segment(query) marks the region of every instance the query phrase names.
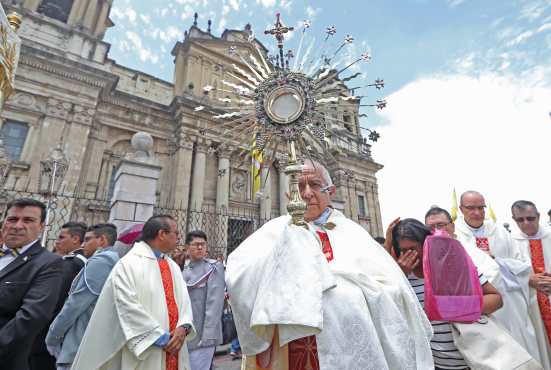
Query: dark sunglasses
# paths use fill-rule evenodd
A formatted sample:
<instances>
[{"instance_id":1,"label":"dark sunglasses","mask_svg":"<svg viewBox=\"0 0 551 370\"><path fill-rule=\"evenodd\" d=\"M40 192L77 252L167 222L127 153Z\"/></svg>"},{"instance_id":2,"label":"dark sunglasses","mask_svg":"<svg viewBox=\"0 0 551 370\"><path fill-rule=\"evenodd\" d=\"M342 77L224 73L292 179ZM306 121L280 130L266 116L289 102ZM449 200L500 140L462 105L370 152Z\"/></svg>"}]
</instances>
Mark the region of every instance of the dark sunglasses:
<instances>
[{"instance_id":1,"label":"dark sunglasses","mask_svg":"<svg viewBox=\"0 0 551 370\"><path fill-rule=\"evenodd\" d=\"M526 217L518 217L514 219L517 223L522 223L526 221L527 222L532 222L536 221L537 217L533 216L528 216Z\"/></svg>"}]
</instances>

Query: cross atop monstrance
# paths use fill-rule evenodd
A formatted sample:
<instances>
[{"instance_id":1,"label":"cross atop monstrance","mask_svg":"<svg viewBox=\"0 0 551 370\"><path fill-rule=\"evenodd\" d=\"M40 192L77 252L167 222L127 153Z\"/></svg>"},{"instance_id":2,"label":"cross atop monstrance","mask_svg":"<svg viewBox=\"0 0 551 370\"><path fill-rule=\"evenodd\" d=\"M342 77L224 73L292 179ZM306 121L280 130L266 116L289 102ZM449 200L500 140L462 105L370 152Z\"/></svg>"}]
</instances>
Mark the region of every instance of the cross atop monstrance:
<instances>
[{"instance_id":1,"label":"cross atop monstrance","mask_svg":"<svg viewBox=\"0 0 551 370\"><path fill-rule=\"evenodd\" d=\"M268 34L273 35L276 39L278 43L280 63L280 65L283 69L284 65L284 58L283 47L284 35L289 32L294 30L294 27L289 27L284 25L281 21L281 14L276 12L276 21L274 25L274 28L270 29L264 31L264 34Z\"/></svg>"}]
</instances>

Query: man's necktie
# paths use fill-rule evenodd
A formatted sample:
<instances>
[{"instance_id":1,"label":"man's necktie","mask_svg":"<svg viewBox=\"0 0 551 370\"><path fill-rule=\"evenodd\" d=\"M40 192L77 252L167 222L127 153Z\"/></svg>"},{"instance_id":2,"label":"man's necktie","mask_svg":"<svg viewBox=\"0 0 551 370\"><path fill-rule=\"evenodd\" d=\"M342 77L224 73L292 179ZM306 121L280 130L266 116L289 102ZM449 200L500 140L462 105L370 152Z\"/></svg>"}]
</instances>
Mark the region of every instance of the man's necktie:
<instances>
[{"instance_id":1,"label":"man's necktie","mask_svg":"<svg viewBox=\"0 0 551 370\"><path fill-rule=\"evenodd\" d=\"M5 247L0 249L0 258L6 256L12 255L13 257L17 257L19 254L19 249L17 248L9 248Z\"/></svg>"}]
</instances>

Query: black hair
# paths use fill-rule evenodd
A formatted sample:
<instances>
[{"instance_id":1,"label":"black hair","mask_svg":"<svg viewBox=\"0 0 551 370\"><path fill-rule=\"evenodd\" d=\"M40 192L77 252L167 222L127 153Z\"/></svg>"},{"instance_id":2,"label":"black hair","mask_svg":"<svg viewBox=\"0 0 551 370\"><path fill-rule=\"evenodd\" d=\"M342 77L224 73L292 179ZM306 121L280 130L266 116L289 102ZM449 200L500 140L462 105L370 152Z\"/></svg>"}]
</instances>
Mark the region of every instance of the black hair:
<instances>
[{"instance_id":1,"label":"black hair","mask_svg":"<svg viewBox=\"0 0 551 370\"><path fill-rule=\"evenodd\" d=\"M62 225L62 229L67 229L69 235L74 236L78 236L81 244L83 242L85 234L87 229L87 225L85 223L81 222L69 222Z\"/></svg>"},{"instance_id":2,"label":"black hair","mask_svg":"<svg viewBox=\"0 0 551 370\"><path fill-rule=\"evenodd\" d=\"M538 212L536 205L533 202L525 200L518 200L514 202L511 207L511 211L512 213L515 208L518 209L526 209L530 207L534 208L537 214Z\"/></svg>"},{"instance_id":3,"label":"black hair","mask_svg":"<svg viewBox=\"0 0 551 370\"><path fill-rule=\"evenodd\" d=\"M40 209L41 211L41 223L44 223L46 218L46 205L42 202L34 199L28 198L19 198L9 202L6 207L6 213L13 207L19 208L30 207L36 207Z\"/></svg>"},{"instance_id":4,"label":"black hair","mask_svg":"<svg viewBox=\"0 0 551 370\"><path fill-rule=\"evenodd\" d=\"M453 222L452 218L449 212L446 210L442 208L438 207L433 207L429 209L425 215L425 221L427 220L429 216L431 216L441 214L445 214L448 219L449 222Z\"/></svg>"},{"instance_id":5,"label":"black hair","mask_svg":"<svg viewBox=\"0 0 551 370\"><path fill-rule=\"evenodd\" d=\"M373 239L378 242L380 244L384 244L385 242L385 238L380 236L378 236Z\"/></svg>"},{"instance_id":6,"label":"black hair","mask_svg":"<svg viewBox=\"0 0 551 370\"><path fill-rule=\"evenodd\" d=\"M87 230L89 232L93 232L96 237L102 236L102 235L106 237L110 246L113 246L117 239L117 228L114 224L108 223L101 223L90 226Z\"/></svg>"},{"instance_id":7,"label":"black hair","mask_svg":"<svg viewBox=\"0 0 551 370\"><path fill-rule=\"evenodd\" d=\"M406 218L408 219L401 220L394 228L392 232L392 244L395 252L398 257L401 253L399 246L399 241L405 239L415 241L423 245L427 236L431 234L431 230L418 220L410 218Z\"/></svg>"},{"instance_id":8,"label":"black hair","mask_svg":"<svg viewBox=\"0 0 551 370\"><path fill-rule=\"evenodd\" d=\"M195 230L187 233L185 240L185 245L190 244L194 237L195 238L201 238L207 241L207 236L203 231L199 230Z\"/></svg>"},{"instance_id":9,"label":"black hair","mask_svg":"<svg viewBox=\"0 0 551 370\"><path fill-rule=\"evenodd\" d=\"M170 225L167 220L174 220L173 216L167 215L156 215L147 220L143 227L140 240L147 242L156 239L158 235L159 231L163 230L166 231L170 231Z\"/></svg>"}]
</instances>

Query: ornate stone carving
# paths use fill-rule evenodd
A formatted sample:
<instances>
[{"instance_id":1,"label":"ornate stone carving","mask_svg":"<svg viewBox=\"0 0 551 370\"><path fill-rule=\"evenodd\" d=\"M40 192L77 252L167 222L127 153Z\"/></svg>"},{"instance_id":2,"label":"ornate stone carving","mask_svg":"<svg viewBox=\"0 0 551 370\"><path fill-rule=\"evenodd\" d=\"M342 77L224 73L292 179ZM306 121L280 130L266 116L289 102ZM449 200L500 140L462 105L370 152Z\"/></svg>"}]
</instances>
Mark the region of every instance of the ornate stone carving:
<instances>
[{"instance_id":1,"label":"ornate stone carving","mask_svg":"<svg viewBox=\"0 0 551 370\"><path fill-rule=\"evenodd\" d=\"M70 102L62 101L52 98L48 99L47 110L46 114L49 116L65 120L68 116L72 105Z\"/></svg>"},{"instance_id":2,"label":"ornate stone carving","mask_svg":"<svg viewBox=\"0 0 551 370\"><path fill-rule=\"evenodd\" d=\"M91 108L84 107L79 105L75 105L73 109L73 117L72 121L78 123L85 125L91 125L93 121L93 118L95 114L95 110Z\"/></svg>"},{"instance_id":3,"label":"ornate stone carving","mask_svg":"<svg viewBox=\"0 0 551 370\"><path fill-rule=\"evenodd\" d=\"M243 199L245 198L245 194L247 186L246 185L247 183L246 178L246 174L241 171L235 170L232 173L231 190L232 194L232 198Z\"/></svg>"}]
</instances>

